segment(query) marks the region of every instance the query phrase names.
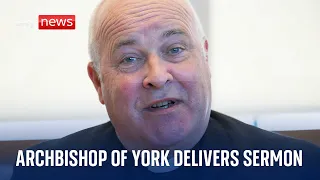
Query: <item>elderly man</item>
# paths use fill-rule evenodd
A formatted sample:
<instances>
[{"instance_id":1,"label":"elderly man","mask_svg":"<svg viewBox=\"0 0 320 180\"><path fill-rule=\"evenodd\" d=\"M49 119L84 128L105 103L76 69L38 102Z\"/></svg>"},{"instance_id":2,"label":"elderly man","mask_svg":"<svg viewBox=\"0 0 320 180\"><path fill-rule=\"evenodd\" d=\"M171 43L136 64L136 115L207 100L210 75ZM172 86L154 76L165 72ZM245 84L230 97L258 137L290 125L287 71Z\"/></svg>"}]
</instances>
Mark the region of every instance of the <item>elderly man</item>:
<instances>
[{"instance_id":1,"label":"elderly man","mask_svg":"<svg viewBox=\"0 0 320 180\"><path fill-rule=\"evenodd\" d=\"M69 167L15 168L12 180L25 179L78 179L183 179L236 179L260 179L264 178L271 179L308 179L316 176L315 172L319 165L319 148L306 142L285 137L250 126L230 117L211 110L211 77L208 62L208 42L203 32L199 19L189 2L185 0L104 0L97 8L92 19L90 28L89 47L92 61L88 65L87 70L90 78L97 92L101 104L105 105L111 121L105 124L84 130L63 138L46 142L31 148L35 150L42 149L88 149L121 150L125 149L129 151L141 149L150 150L222 149L227 150L235 149L239 150L250 149L291 149L304 150L304 167L288 168L275 167L263 168L244 168L240 163L237 168L231 167L133 167L132 157L128 157L125 167L111 167L109 162L102 167L89 168L85 167ZM172 154L168 158L172 160Z\"/></svg>"}]
</instances>

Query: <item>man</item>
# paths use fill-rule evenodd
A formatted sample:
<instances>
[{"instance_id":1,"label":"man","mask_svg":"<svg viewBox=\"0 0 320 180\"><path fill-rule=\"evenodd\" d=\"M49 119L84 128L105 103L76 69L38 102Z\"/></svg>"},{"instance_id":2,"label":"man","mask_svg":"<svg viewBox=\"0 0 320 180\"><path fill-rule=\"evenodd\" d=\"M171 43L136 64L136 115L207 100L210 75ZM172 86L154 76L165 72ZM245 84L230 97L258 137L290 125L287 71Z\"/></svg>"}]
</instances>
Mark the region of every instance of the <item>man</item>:
<instances>
[{"instance_id":1,"label":"man","mask_svg":"<svg viewBox=\"0 0 320 180\"><path fill-rule=\"evenodd\" d=\"M12 180L23 179L80 179L191 179L259 179L309 179L316 178L316 170L319 166L320 148L306 142L285 137L253 127L227 116L211 110L211 77L208 62L208 42L203 32L199 19L188 1L184 0L104 0L96 9L90 27L89 48L92 61L88 66L87 70L90 78L97 92L101 104L105 105L111 121L105 124L84 130L63 138L46 142L31 149L90 149L121 150L125 149L129 151L142 149L151 150L222 149L226 150L265 149L302 149L304 153L304 166L292 168L278 167L232 167L133 167L132 157L129 158L125 167L114 168L107 164L102 167L91 168L81 167L74 168L68 167L51 168L47 167L37 168L15 168Z\"/></svg>"}]
</instances>

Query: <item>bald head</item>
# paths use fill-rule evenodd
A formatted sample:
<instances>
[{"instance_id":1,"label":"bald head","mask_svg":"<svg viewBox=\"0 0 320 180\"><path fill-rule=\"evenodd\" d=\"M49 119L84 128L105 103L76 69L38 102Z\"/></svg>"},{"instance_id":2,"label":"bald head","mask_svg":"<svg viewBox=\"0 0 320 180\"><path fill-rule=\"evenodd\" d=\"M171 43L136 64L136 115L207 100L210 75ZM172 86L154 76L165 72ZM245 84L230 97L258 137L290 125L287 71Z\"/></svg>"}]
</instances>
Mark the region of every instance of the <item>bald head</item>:
<instances>
[{"instance_id":1,"label":"bald head","mask_svg":"<svg viewBox=\"0 0 320 180\"><path fill-rule=\"evenodd\" d=\"M188 0L116 0L103 0L96 8L91 19L89 33L89 49L90 57L95 69L99 72L100 71L101 51L105 48L104 45L108 41L114 36L119 36L119 31L122 32L128 29L135 28L138 24L145 25L148 21L153 19L155 21L162 16L166 15L167 20L174 18L178 19L183 23L190 26L189 31L190 35L197 39L201 44L205 39L205 35L199 19L194 9ZM140 18L137 22L131 23L130 21L136 18ZM204 49L201 49L204 55Z\"/></svg>"}]
</instances>

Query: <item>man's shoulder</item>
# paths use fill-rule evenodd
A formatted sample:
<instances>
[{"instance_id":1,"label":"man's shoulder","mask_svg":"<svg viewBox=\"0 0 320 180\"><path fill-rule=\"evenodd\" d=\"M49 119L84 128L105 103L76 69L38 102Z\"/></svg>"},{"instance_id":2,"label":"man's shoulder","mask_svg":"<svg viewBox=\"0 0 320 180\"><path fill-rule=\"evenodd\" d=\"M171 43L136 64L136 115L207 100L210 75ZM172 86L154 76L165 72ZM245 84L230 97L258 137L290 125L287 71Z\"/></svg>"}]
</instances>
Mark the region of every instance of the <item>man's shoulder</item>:
<instances>
[{"instance_id":1,"label":"man's shoulder","mask_svg":"<svg viewBox=\"0 0 320 180\"><path fill-rule=\"evenodd\" d=\"M263 174L267 177L273 176L273 172L279 177L283 176L293 179L307 179L305 175L306 173L312 179L317 179L319 176L316 170L319 168L320 152L320 147L304 140L294 138L286 136L273 132L265 130L259 128L245 123L232 117L223 114L218 112L212 111L208 131L210 131L211 136L218 132L219 138L223 137L220 142L225 141L225 147L241 151L246 150L255 150L260 153L260 150L265 150L279 154L284 154L285 151L289 153L294 151L297 152L302 152L303 162L303 167L297 168L293 167L284 169L280 167L268 168L269 167L264 168L262 167L257 169L253 168L246 168L251 173L249 176L253 175L255 172L258 177ZM210 136L208 136L208 140L210 140Z\"/></svg>"},{"instance_id":2,"label":"man's shoulder","mask_svg":"<svg viewBox=\"0 0 320 180\"><path fill-rule=\"evenodd\" d=\"M234 145L232 146L241 148L274 149L310 149L315 150L320 152L320 148L317 146L304 140L286 136L278 133L265 130L245 123L239 120L221 113L212 110L211 115L211 123L209 124L211 131L221 131L228 141L228 143Z\"/></svg>"},{"instance_id":3,"label":"man's shoulder","mask_svg":"<svg viewBox=\"0 0 320 180\"><path fill-rule=\"evenodd\" d=\"M41 143L37 145L31 147L25 150L24 153L28 150L37 151L54 150L74 150L78 151L85 150L91 151L92 150L104 150L109 151L122 148L122 147L116 135L115 130L110 121L103 124L88 128L71 134L59 139L49 140ZM101 179L100 176L105 176L105 168L110 166L109 165L101 167L97 166L96 168L90 168L90 166L83 166L79 165L75 167L70 166L67 165L62 167L58 166L40 166L42 167L34 166L14 166L13 174L11 180L15 180L30 179L34 180L43 179L97 179ZM74 155L74 156L73 161L77 162L81 160L75 160L74 158L77 158L81 155ZM114 176L109 171L107 176ZM90 163L91 157L89 161L84 161ZM44 157L40 157L42 161ZM52 177L51 174L56 174ZM72 162L71 159L67 161Z\"/></svg>"},{"instance_id":4,"label":"man's shoulder","mask_svg":"<svg viewBox=\"0 0 320 180\"><path fill-rule=\"evenodd\" d=\"M111 122L109 120L109 122L99 125L81 130L79 131L58 139L48 140L29 148L29 149L34 150L69 150L73 149L77 150L84 149L95 149L106 148L114 146L117 144L118 140L115 133L114 127L113 127Z\"/></svg>"}]
</instances>

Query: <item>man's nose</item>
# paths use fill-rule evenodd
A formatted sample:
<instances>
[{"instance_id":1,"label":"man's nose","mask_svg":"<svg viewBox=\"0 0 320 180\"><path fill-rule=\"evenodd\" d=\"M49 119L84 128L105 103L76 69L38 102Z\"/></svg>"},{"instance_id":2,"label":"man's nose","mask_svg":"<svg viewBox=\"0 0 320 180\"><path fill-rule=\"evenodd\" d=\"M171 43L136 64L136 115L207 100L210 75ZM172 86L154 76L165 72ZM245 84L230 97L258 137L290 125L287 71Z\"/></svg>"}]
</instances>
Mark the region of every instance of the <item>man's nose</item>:
<instances>
[{"instance_id":1,"label":"man's nose","mask_svg":"<svg viewBox=\"0 0 320 180\"><path fill-rule=\"evenodd\" d=\"M146 88L154 88L159 89L163 87L168 83L169 83L173 80L173 76L168 72L167 62L162 60L161 59L158 55L151 55L148 60L147 63L147 74L144 80L143 81L143 86Z\"/></svg>"}]
</instances>

